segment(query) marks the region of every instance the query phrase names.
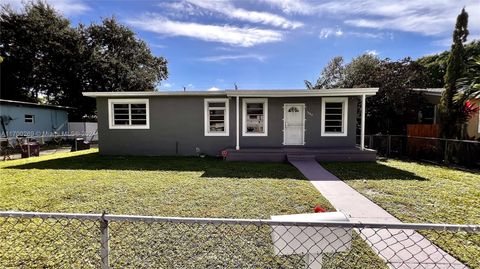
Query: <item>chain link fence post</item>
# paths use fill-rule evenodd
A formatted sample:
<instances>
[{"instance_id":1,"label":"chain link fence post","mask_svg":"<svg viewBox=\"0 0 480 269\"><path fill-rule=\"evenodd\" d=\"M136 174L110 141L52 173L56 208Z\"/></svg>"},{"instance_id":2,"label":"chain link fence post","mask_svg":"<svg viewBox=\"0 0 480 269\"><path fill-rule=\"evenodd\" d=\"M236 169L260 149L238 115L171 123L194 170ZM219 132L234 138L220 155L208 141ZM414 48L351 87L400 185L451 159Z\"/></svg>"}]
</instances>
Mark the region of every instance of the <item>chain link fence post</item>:
<instances>
[{"instance_id":1,"label":"chain link fence post","mask_svg":"<svg viewBox=\"0 0 480 269\"><path fill-rule=\"evenodd\" d=\"M448 139L445 139L444 148L444 154L443 159L445 164L449 164L449 160L448 147Z\"/></svg>"},{"instance_id":2,"label":"chain link fence post","mask_svg":"<svg viewBox=\"0 0 480 269\"><path fill-rule=\"evenodd\" d=\"M387 138L387 157L390 157L391 153L391 135L388 135Z\"/></svg>"},{"instance_id":3,"label":"chain link fence post","mask_svg":"<svg viewBox=\"0 0 480 269\"><path fill-rule=\"evenodd\" d=\"M101 267L103 269L109 269L109 225L108 220L105 219L105 214L107 213L104 211L101 217L100 222L100 230L101 234L100 243L100 247Z\"/></svg>"}]
</instances>

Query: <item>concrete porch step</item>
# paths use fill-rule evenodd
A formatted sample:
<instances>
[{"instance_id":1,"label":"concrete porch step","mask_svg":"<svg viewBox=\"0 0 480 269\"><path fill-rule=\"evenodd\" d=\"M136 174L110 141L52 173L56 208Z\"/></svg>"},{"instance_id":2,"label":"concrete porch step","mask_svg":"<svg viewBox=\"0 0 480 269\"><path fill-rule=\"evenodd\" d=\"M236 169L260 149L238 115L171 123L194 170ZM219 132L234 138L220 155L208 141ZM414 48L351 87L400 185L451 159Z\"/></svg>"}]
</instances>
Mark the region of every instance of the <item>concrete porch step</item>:
<instances>
[{"instance_id":1,"label":"concrete porch step","mask_svg":"<svg viewBox=\"0 0 480 269\"><path fill-rule=\"evenodd\" d=\"M357 148L350 147L328 148L300 148L280 147L278 148L242 148L238 150L234 149L225 149L227 161L238 161L261 162L285 162L291 159L308 160L315 160L323 162L350 162L354 161L358 162L375 161L376 157L376 151L368 150L361 150Z\"/></svg>"},{"instance_id":2,"label":"concrete porch step","mask_svg":"<svg viewBox=\"0 0 480 269\"><path fill-rule=\"evenodd\" d=\"M287 160L290 161L300 161L311 160L315 161L316 159L315 155L309 154L287 154Z\"/></svg>"}]
</instances>

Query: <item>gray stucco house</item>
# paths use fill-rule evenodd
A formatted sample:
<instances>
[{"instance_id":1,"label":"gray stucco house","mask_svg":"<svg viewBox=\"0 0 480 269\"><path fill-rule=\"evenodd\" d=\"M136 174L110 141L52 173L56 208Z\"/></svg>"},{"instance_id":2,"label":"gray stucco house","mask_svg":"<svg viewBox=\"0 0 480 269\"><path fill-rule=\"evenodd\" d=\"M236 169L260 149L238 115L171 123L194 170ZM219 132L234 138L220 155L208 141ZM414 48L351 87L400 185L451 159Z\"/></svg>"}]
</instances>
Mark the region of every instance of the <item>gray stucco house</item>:
<instances>
[{"instance_id":1,"label":"gray stucco house","mask_svg":"<svg viewBox=\"0 0 480 269\"><path fill-rule=\"evenodd\" d=\"M59 134L68 131L68 112L71 108L62 106L48 105L34 103L0 99L0 114L2 125L0 128L0 132L4 138L6 130L8 137L25 136L33 137L34 136L50 136L57 132Z\"/></svg>"},{"instance_id":2,"label":"gray stucco house","mask_svg":"<svg viewBox=\"0 0 480 269\"><path fill-rule=\"evenodd\" d=\"M356 88L350 89L298 90L242 90L174 92L85 92L84 96L95 97L97 101L99 144L100 155L195 155L200 153L215 156L223 155L228 160L271 161L285 161L288 155L314 155L319 159L329 161L343 160L366 161L375 160L375 152L364 148L362 142L360 148L356 148L357 105L361 101L361 135L364 135L365 98L377 93L377 88Z\"/></svg>"}]
</instances>

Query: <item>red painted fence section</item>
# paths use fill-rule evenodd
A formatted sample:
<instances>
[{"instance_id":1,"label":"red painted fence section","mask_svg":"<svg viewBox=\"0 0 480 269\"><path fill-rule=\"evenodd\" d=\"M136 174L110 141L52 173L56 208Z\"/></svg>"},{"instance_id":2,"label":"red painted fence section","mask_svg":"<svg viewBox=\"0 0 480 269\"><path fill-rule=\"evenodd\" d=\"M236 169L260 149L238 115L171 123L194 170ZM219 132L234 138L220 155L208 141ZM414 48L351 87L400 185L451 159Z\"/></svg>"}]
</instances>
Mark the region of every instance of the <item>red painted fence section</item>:
<instances>
[{"instance_id":1,"label":"red painted fence section","mask_svg":"<svg viewBox=\"0 0 480 269\"><path fill-rule=\"evenodd\" d=\"M407 127L407 134L408 138L407 147L408 152L414 156L429 155L434 152L438 151L442 145L439 144L439 141L431 140L419 139L414 137L432 137L436 138L439 137L439 126L436 124L408 124Z\"/></svg>"}]
</instances>

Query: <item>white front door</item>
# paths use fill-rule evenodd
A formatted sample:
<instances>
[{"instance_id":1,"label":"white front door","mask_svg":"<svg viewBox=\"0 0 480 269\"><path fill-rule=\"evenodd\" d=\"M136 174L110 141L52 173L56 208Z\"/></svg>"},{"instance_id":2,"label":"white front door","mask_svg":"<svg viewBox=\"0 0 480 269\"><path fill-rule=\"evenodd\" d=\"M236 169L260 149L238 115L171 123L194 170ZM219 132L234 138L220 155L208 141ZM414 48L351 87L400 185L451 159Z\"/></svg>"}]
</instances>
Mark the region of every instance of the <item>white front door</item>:
<instances>
[{"instance_id":1,"label":"white front door","mask_svg":"<svg viewBox=\"0 0 480 269\"><path fill-rule=\"evenodd\" d=\"M304 129L305 115L305 104L284 104L284 145L304 145L304 135L305 127Z\"/></svg>"}]
</instances>

